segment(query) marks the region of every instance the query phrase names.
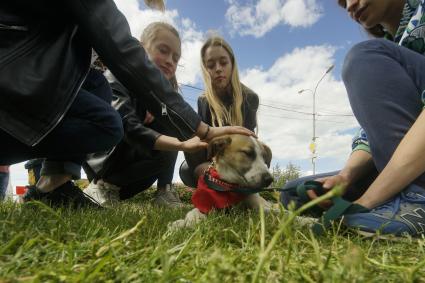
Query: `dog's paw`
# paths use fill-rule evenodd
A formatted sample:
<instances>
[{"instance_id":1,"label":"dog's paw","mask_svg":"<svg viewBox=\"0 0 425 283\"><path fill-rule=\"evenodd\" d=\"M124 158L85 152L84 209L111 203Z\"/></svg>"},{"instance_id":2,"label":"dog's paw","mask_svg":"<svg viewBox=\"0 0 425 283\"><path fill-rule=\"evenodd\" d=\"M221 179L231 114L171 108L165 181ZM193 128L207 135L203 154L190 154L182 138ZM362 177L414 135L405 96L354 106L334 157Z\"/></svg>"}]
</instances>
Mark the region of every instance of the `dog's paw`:
<instances>
[{"instance_id":1,"label":"dog's paw","mask_svg":"<svg viewBox=\"0 0 425 283\"><path fill-rule=\"evenodd\" d=\"M186 224L184 219L181 219L177 220L173 222L168 224L168 230L172 231L176 231L181 229L187 226L186 225Z\"/></svg>"},{"instance_id":2,"label":"dog's paw","mask_svg":"<svg viewBox=\"0 0 425 283\"><path fill-rule=\"evenodd\" d=\"M275 204L267 201L268 202L263 203L264 207L263 205L262 207L265 213L280 213L279 204Z\"/></svg>"},{"instance_id":3,"label":"dog's paw","mask_svg":"<svg viewBox=\"0 0 425 283\"><path fill-rule=\"evenodd\" d=\"M186 226L193 226L201 221L206 218L206 215L199 211L199 209L195 208L193 209L187 213L187 214L184 221L186 222Z\"/></svg>"},{"instance_id":4,"label":"dog's paw","mask_svg":"<svg viewBox=\"0 0 425 283\"><path fill-rule=\"evenodd\" d=\"M190 211L186 214L185 219L180 219L168 224L168 229L172 231L175 231L184 228L192 227L206 218L206 215L202 213L196 208Z\"/></svg>"},{"instance_id":5,"label":"dog's paw","mask_svg":"<svg viewBox=\"0 0 425 283\"><path fill-rule=\"evenodd\" d=\"M310 217L302 216L296 216L294 222L301 226L302 227L312 227L314 224L319 223L318 219Z\"/></svg>"}]
</instances>

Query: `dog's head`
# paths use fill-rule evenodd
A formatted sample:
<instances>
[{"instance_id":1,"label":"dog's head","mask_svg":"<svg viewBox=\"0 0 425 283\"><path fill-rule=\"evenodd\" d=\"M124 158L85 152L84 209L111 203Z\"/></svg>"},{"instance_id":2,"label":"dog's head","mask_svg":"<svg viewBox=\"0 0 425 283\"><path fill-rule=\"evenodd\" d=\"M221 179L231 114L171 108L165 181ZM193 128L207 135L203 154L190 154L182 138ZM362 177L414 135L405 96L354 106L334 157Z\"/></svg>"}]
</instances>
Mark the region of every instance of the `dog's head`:
<instances>
[{"instance_id":1,"label":"dog's head","mask_svg":"<svg viewBox=\"0 0 425 283\"><path fill-rule=\"evenodd\" d=\"M244 187L253 188L265 187L271 184L273 178L268 169L270 166L272 155L270 148L256 139L252 137L241 135L228 135L211 140L209 144L208 151L208 157L214 159L216 165L216 169L221 179L227 182L237 184Z\"/></svg>"}]
</instances>

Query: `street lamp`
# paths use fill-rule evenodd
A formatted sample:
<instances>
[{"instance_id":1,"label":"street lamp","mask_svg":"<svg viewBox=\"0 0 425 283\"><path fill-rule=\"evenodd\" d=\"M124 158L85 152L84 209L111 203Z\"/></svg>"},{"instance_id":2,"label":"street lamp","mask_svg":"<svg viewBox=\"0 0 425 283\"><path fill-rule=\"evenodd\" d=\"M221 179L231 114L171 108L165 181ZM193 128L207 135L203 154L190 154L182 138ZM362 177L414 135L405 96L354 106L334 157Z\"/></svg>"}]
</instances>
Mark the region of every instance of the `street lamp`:
<instances>
[{"instance_id":1,"label":"street lamp","mask_svg":"<svg viewBox=\"0 0 425 283\"><path fill-rule=\"evenodd\" d=\"M306 91L308 91L312 92L313 96L313 114L312 112L313 127L312 140L309 146L310 150L312 153L312 158L313 174L314 176L316 171L315 168L315 161L317 157L316 152L316 114L316 95L317 89L320 83L327 74L331 72L335 65L331 65L325 72L316 84L314 91L310 89L302 89L298 91L298 95Z\"/></svg>"}]
</instances>

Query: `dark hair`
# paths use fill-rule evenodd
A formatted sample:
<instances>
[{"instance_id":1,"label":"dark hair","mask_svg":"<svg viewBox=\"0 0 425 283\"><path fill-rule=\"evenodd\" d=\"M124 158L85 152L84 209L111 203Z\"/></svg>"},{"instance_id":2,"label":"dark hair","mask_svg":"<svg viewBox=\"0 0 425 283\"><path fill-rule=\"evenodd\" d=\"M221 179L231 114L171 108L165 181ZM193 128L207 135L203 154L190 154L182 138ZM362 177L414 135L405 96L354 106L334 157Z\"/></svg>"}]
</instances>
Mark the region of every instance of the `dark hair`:
<instances>
[{"instance_id":1,"label":"dark hair","mask_svg":"<svg viewBox=\"0 0 425 283\"><path fill-rule=\"evenodd\" d=\"M364 28L364 29L370 36L377 37L384 37L386 33L382 25L379 24L371 28ZM346 9L346 0L337 0L339 5L343 8Z\"/></svg>"}]
</instances>

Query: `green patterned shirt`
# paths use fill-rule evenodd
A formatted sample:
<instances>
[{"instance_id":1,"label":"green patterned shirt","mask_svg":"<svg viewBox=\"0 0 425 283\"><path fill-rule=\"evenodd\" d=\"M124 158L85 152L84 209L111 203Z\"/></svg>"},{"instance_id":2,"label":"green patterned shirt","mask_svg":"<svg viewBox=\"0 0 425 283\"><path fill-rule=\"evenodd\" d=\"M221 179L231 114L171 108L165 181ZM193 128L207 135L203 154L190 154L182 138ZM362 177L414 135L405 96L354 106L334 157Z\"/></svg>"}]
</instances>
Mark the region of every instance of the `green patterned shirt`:
<instances>
[{"instance_id":1,"label":"green patterned shirt","mask_svg":"<svg viewBox=\"0 0 425 283\"><path fill-rule=\"evenodd\" d=\"M425 55L425 0L406 0L406 4L404 6L399 26L394 37L387 33L385 38L392 40L402 46L406 47L419 53ZM352 146L352 151L361 150L366 151L370 153L370 149L368 140L366 134L363 129L360 129L353 139ZM421 94L422 103L425 105L425 90L423 90Z\"/></svg>"}]
</instances>

